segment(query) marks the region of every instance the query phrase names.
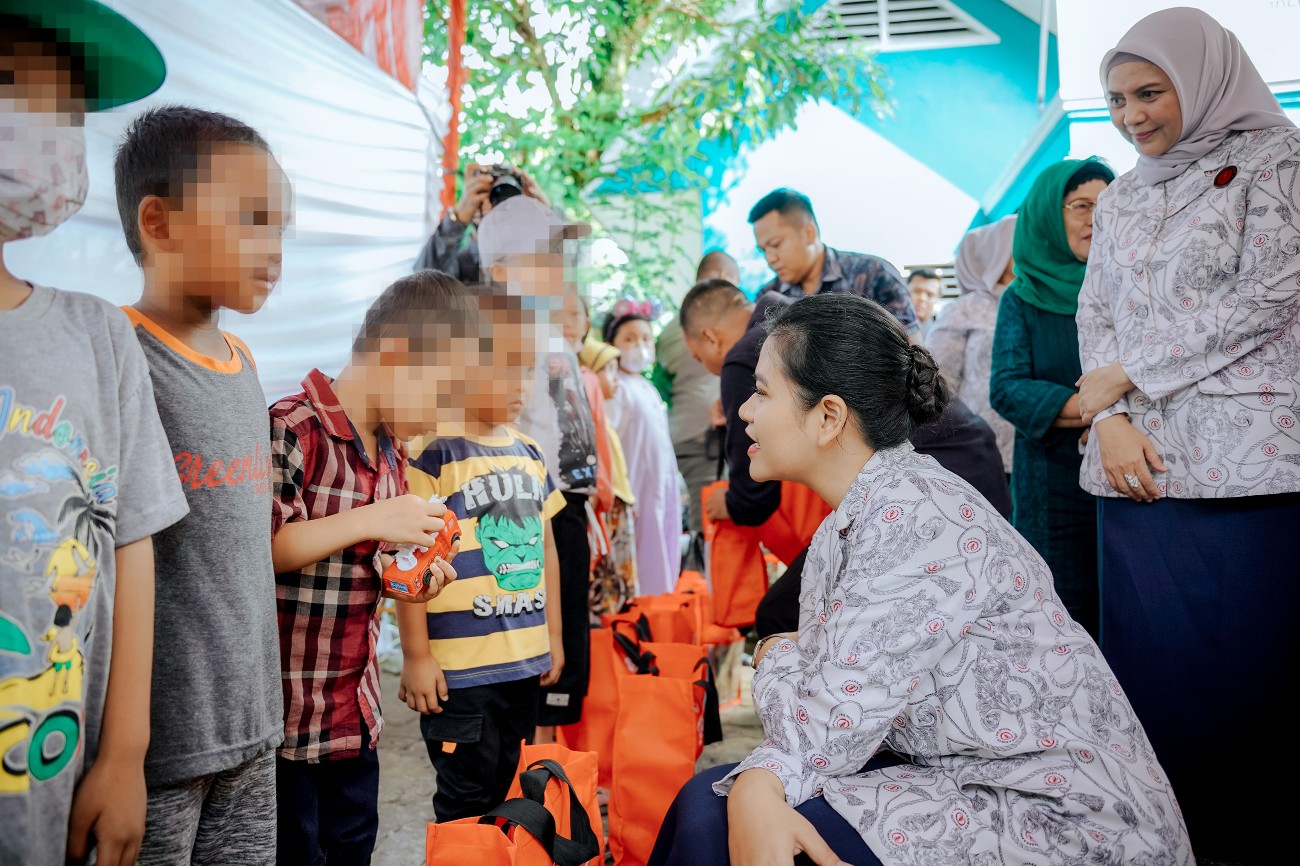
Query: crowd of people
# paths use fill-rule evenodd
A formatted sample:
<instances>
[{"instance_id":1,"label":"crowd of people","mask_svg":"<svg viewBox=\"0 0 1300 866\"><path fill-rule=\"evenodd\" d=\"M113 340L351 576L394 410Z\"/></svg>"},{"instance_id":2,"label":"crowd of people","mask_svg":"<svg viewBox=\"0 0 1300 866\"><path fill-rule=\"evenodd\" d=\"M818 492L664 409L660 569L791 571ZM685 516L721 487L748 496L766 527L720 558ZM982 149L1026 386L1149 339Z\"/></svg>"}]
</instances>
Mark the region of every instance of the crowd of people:
<instances>
[{"instance_id":1,"label":"crowd of people","mask_svg":"<svg viewBox=\"0 0 1300 866\"><path fill-rule=\"evenodd\" d=\"M747 221L774 277L746 293L733 256L709 251L674 314L640 297L595 303L573 281L575 245L589 229L566 221L526 173L473 167L408 275L381 289L357 330L349 363L333 378L314 368L268 411L249 347L218 325L222 310L255 314L278 282L293 185L262 135L232 116L168 105L138 114L117 146L113 178L124 237L143 277L139 300L120 310L90 295L37 285L0 267L0 498L11 542L0 560L0 854L3 863L196 864L368 864L378 832L379 605L393 600L403 660L397 699L417 714L437 787L431 811L438 822L482 815L506 799L524 741L549 742L584 714L592 628L639 596L671 592L683 568L704 569L716 586L739 579L700 542L705 523L762 544L785 568L752 611L754 698L765 739L744 761L696 776L668 813L651 861L656 866L877 863L1169 863L1267 863L1284 828L1285 771L1240 760L1239 737L1283 715L1294 554L1276 540L1300 519L1300 321L1300 136L1231 33L1203 12L1174 8L1143 18L1100 61L1112 123L1138 151L1137 169L1119 177L1100 159L1065 160L1042 171L1016 214L968 232L955 254L960 297L940 307L941 279L930 269L903 276L882 257L827 247L810 198L784 187L755 202ZM0 5L2 244L50 232L77 212L88 183L79 115L144 98L163 83L154 45L124 17L81 0L87 27L74 39L39 7Z\"/></svg>"}]
</instances>

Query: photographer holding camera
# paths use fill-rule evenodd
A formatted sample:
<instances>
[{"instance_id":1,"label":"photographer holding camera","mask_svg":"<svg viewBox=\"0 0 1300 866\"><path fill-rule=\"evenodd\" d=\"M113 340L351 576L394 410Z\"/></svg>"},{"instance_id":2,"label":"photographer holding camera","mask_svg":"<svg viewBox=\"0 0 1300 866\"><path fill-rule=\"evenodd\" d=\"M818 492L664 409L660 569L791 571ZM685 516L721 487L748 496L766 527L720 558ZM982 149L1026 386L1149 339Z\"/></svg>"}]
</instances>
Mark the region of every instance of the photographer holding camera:
<instances>
[{"instance_id":1,"label":"photographer holding camera","mask_svg":"<svg viewBox=\"0 0 1300 866\"><path fill-rule=\"evenodd\" d=\"M448 274L464 282L477 282L480 278L480 258L476 238L476 230L479 220L489 212L493 206L514 196L523 194L549 205L548 199L527 173L507 165L484 165L469 163L466 167L461 195L455 206L446 212L416 260L415 270L431 268Z\"/></svg>"}]
</instances>

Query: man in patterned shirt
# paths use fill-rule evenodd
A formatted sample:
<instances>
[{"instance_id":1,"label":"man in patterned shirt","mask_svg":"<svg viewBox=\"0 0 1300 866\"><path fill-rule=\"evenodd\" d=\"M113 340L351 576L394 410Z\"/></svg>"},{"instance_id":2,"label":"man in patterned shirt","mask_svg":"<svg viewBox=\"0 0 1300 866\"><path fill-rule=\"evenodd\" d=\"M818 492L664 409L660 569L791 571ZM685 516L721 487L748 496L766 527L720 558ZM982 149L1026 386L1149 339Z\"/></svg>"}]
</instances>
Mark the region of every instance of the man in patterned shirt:
<instances>
[{"instance_id":1,"label":"man in patterned shirt","mask_svg":"<svg viewBox=\"0 0 1300 866\"><path fill-rule=\"evenodd\" d=\"M895 316L914 338L920 331L910 294L898 271L884 259L872 255L836 250L825 245L820 238L820 230L809 197L793 189L779 188L761 198L749 212L748 221L753 227L756 243L776 277L759 289L757 297L768 291L775 291L794 299L821 293L840 293L857 295L875 301Z\"/></svg>"}]
</instances>

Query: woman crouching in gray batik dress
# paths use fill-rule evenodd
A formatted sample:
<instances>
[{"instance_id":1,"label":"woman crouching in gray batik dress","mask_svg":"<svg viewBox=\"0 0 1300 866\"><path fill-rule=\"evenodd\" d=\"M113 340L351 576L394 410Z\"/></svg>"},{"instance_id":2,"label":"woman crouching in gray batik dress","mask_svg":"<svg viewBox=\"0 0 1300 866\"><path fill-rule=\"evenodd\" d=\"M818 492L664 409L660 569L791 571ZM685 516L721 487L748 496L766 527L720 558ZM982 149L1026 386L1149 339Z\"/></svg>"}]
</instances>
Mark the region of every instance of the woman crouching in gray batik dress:
<instances>
[{"instance_id":1,"label":"woman crouching in gray batik dress","mask_svg":"<svg viewBox=\"0 0 1300 866\"><path fill-rule=\"evenodd\" d=\"M756 392L740 411L752 439L751 472L758 479L787 479L806 484L836 507L812 540L804 571L798 633L765 637L756 648L753 698L766 738L743 763L706 772L687 784L665 821L651 864L790 864L803 851L817 864L954 864L1193 863L1187 832L1170 786L1123 691L1089 634L1068 616L1042 558L971 486L907 444L912 429L937 417L949 396L932 358L877 304L853 296L819 295L799 300L776 319L757 364Z\"/></svg>"}]
</instances>

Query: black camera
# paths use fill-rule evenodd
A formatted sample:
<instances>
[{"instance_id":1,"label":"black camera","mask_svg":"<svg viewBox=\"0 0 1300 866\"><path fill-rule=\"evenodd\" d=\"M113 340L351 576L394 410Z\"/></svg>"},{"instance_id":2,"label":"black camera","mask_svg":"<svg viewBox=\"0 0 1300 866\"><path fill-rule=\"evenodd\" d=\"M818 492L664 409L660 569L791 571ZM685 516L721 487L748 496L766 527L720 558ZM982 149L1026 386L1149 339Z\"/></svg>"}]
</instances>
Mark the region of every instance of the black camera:
<instances>
[{"instance_id":1,"label":"black camera","mask_svg":"<svg viewBox=\"0 0 1300 866\"><path fill-rule=\"evenodd\" d=\"M508 199L523 193L523 177L517 169L507 165L483 166L481 170L493 177L493 182L488 194L488 199L493 207Z\"/></svg>"}]
</instances>

